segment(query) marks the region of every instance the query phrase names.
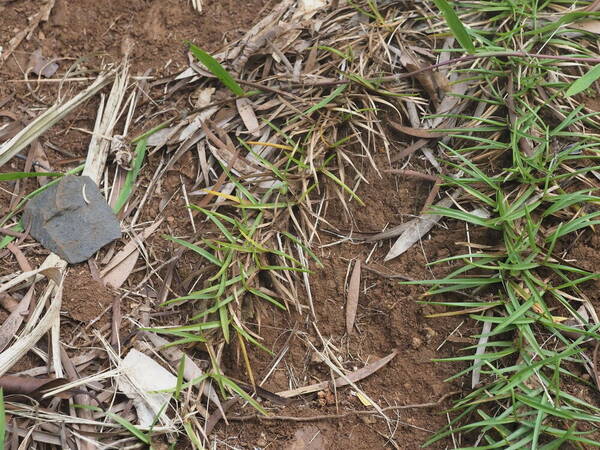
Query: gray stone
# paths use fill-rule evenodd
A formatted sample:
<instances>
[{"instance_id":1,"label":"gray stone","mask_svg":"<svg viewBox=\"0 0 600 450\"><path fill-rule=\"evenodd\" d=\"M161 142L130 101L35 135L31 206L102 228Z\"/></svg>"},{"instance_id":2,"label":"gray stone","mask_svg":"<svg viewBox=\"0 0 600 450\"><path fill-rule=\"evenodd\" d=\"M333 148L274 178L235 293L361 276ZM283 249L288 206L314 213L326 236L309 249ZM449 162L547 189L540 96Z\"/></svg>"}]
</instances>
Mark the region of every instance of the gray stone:
<instances>
[{"instance_id":1,"label":"gray stone","mask_svg":"<svg viewBox=\"0 0 600 450\"><path fill-rule=\"evenodd\" d=\"M23 215L23 223L26 229L31 226L30 233L42 246L55 253L68 262L73 264L85 261L101 248L116 239L122 237L119 222L107 203L94 181L86 176L65 176L57 183L36 196L28 202Z\"/></svg>"}]
</instances>

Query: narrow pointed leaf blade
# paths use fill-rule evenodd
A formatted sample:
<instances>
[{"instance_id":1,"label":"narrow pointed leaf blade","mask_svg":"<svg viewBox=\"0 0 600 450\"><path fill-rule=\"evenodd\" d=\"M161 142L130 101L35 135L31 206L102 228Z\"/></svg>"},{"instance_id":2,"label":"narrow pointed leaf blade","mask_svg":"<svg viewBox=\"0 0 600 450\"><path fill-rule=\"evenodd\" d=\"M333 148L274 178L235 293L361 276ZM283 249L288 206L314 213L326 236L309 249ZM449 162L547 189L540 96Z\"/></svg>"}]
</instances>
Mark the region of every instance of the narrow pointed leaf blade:
<instances>
[{"instance_id":1,"label":"narrow pointed leaf blade","mask_svg":"<svg viewBox=\"0 0 600 450\"><path fill-rule=\"evenodd\" d=\"M220 63L209 54L200 48L190 43L189 46L191 53L214 75L233 93L237 96L244 96L244 91L231 75L226 71Z\"/></svg>"},{"instance_id":2,"label":"narrow pointed leaf blade","mask_svg":"<svg viewBox=\"0 0 600 450\"><path fill-rule=\"evenodd\" d=\"M475 53L475 47L471 38L465 27L452 7L446 0L434 0L435 3L445 17L448 26L460 44L468 53Z\"/></svg>"},{"instance_id":3,"label":"narrow pointed leaf blade","mask_svg":"<svg viewBox=\"0 0 600 450\"><path fill-rule=\"evenodd\" d=\"M361 272L361 262L358 258L354 266L348 288L346 308L346 329L348 334L352 333L356 315L359 297Z\"/></svg>"},{"instance_id":4,"label":"narrow pointed leaf blade","mask_svg":"<svg viewBox=\"0 0 600 450\"><path fill-rule=\"evenodd\" d=\"M575 95L585 90L593 84L597 80L600 78L600 64L595 66L580 78L575 81L570 85L565 94L568 97Z\"/></svg>"}]
</instances>

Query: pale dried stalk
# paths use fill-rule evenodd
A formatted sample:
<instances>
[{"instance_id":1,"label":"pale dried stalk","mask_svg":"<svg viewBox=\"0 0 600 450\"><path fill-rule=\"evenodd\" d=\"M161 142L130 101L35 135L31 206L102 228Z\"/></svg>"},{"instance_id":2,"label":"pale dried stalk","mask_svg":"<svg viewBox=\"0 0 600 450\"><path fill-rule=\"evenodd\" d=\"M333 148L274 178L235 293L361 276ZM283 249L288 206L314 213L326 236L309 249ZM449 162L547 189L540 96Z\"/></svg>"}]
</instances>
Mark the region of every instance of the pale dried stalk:
<instances>
[{"instance_id":1,"label":"pale dried stalk","mask_svg":"<svg viewBox=\"0 0 600 450\"><path fill-rule=\"evenodd\" d=\"M89 147L84 169L82 175L90 177L99 185L111 144L110 138L119 116L121 104L125 95L128 79L128 65L125 63L121 73L116 74L113 86L105 105L100 106L92 138Z\"/></svg>"}]
</instances>

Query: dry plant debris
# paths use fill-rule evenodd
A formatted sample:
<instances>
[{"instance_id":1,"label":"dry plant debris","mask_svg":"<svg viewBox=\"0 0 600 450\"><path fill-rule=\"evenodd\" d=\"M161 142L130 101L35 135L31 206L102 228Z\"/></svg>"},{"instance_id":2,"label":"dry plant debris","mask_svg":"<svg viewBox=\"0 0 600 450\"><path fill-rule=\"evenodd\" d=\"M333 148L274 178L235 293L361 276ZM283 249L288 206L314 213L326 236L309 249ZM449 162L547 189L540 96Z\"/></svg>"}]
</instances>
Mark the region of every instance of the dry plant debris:
<instances>
[{"instance_id":1,"label":"dry plant debris","mask_svg":"<svg viewBox=\"0 0 600 450\"><path fill-rule=\"evenodd\" d=\"M283 0L244 36L212 56L190 44L190 68L173 79L155 81L153 87L164 87L163 101L186 96L192 112L171 117L139 137L128 136L131 125L160 112L160 103L147 100L147 81L132 79L126 64L108 72L70 100L51 107L21 130L1 128L0 167L29 147L51 126L112 82L108 98L102 95L85 165L70 172L87 174L104 189L129 238L125 245L114 245L88 265L95 281L119 290L109 306L110 323L92 332L86 327L70 342L62 342L60 310L66 263L54 254L34 270L20 250L27 235L16 218L25 201L57 179L30 193L0 221L5 238L0 243L15 254L22 271L1 278L0 294L10 294L11 315L0 330L0 374L5 375L27 352L34 352L45 364L28 370L41 378L18 393L41 398L39 406L15 396L14 378L0 378L6 390L3 405L11 420L6 429L27 444L88 448L121 448L163 440L203 448L215 442L210 432L220 420L255 420L257 414L237 416L230 408L240 399L263 415L290 397L321 391L335 403L338 388L349 385L368 410L305 418L316 421L371 413L391 427L388 412L403 406L380 406L356 383L384 368L398 354L394 352L352 371L344 366L333 343L320 331L311 294L310 269L321 264L315 250L331 204L339 204L349 218L352 206L366 206L356 192L366 182L365 166L381 175L375 156L384 153L389 164L402 162L401 174L434 182L425 205L435 207L410 221L377 234L355 238L351 230L344 240L373 243L396 238L384 260L394 259L419 242L442 220L458 220L500 234L497 246L466 241L467 253L442 259L465 264L442 279L410 281L431 286L424 298L480 323L481 332L471 352L452 360L473 363L456 377L472 372L473 391L454 403L447 428L432 437L431 444L452 435L456 447L517 448L556 448L566 442L594 446L599 407L594 401L564 390L564 379L582 380L584 370L591 375L584 388L597 391L597 346L599 321L585 287L598 274L566 260L571 235L578 239L597 225L598 118L576 96L596 81L594 68L581 77L585 67L600 61L595 46L580 36L596 32L586 13L550 3L543 11L497 10L492 2L478 2L471 10L457 4L459 14L444 0L427 3L314 1ZM248 318L259 322L266 306L294 311L311 321L316 339L301 338L304 344L329 371L332 379L304 386L292 379L289 390L272 394L262 386L286 353L277 354L270 373L259 380L249 359L249 346L268 347ZM151 246L171 198L164 198L153 221L144 222L146 208L176 164L193 152L201 162L192 191L182 187L192 234L163 236L173 245L170 259L161 261ZM345 322L348 335L355 328L362 270L375 270L357 259L348 284ZM246 370L247 382L228 377L224 367L225 353L233 348ZM175 280L175 267L185 256L194 258L197 269L184 280ZM138 311L124 315L121 301L130 296L146 302ZM152 174L144 163L147 155L162 155ZM8 173L5 180L39 176L40 172ZM143 190L135 185L143 173L149 181ZM407 144L401 150L393 143L399 134ZM404 408L438 406L435 401ZM23 432L34 423L41 431ZM304 420L275 415L274 420ZM50 179L63 174L41 172ZM76 345L80 355L67 354Z\"/></svg>"}]
</instances>

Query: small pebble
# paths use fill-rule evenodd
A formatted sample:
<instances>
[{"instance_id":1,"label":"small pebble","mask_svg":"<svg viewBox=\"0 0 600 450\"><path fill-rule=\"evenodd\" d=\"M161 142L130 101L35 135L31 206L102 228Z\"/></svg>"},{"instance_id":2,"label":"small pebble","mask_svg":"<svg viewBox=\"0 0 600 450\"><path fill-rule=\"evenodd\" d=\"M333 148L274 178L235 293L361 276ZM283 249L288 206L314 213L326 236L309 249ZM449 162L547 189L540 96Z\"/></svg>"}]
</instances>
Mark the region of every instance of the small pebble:
<instances>
[{"instance_id":1,"label":"small pebble","mask_svg":"<svg viewBox=\"0 0 600 450\"><path fill-rule=\"evenodd\" d=\"M421 339L418 337L413 337L412 340L412 345L413 349L417 349L421 347L423 343L422 339Z\"/></svg>"},{"instance_id":2,"label":"small pebble","mask_svg":"<svg viewBox=\"0 0 600 450\"><path fill-rule=\"evenodd\" d=\"M375 423L376 423L376 418L372 415L361 415L360 418L361 421L366 424L371 425Z\"/></svg>"},{"instance_id":3,"label":"small pebble","mask_svg":"<svg viewBox=\"0 0 600 450\"><path fill-rule=\"evenodd\" d=\"M437 332L430 327L425 327L424 330L426 339L428 342L432 339L437 335Z\"/></svg>"},{"instance_id":4,"label":"small pebble","mask_svg":"<svg viewBox=\"0 0 600 450\"><path fill-rule=\"evenodd\" d=\"M314 364L319 364L323 362L322 358L320 356L317 352L313 352L311 356L311 363Z\"/></svg>"},{"instance_id":5,"label":"small pebble","mask_svg":"<svg viewBox=\"0 0 600 450\"><path fill-rule=\"evenodd\" d=\"M268 444L266 437L264 432L261 432L260 438L257 440L256 445L257 447L262 448L266 447Z\"/></svg>"}]
</instances>

